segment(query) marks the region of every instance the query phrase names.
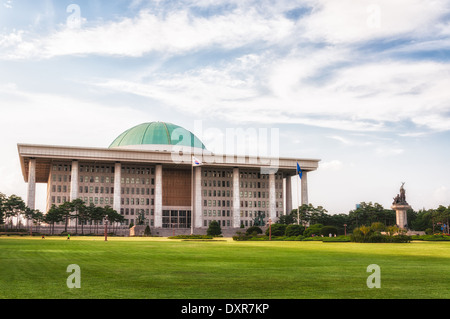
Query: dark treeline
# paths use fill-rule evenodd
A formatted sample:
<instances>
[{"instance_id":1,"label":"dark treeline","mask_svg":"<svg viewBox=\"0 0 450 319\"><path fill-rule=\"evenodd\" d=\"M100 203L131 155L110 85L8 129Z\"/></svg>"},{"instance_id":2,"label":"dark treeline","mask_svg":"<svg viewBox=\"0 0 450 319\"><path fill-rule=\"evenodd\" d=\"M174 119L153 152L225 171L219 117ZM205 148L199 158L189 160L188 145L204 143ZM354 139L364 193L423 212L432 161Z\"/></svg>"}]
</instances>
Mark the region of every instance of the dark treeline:
<instances>
[{"instance_id":1,"label":"dark treeline","mask_svg":"<svg viewBox=\"0 0 450 319\"><path fill-rule=\"evenodd\" d=\"M301 206L297 209L292 210L289 215L283 216L279 219L278 223L287 224L293 224L310 225L319 224L336 227L340 234L352 232L353 229L363 226L369 226L375 223L382 223L387 227L396 225L396 214L394 210L386 209L381 205L377 203L371 203L361 202L356 209L352 210L347 214L328 214L327 210L321 206L315 207L310 204ZM407 211L408 228L417 231L424 231L428 233L450 233L449 229L450 207L440 206L438 208L432 209L415 211L411 209Z\"/></svg>"},{"instance_id":2,"label":"dark treeline","mask_svg":"<svg viewBox=\"0 0 450 319\"><path fill-rule=\"evenodd\" d=\"M76 199L70 202L66 202L59 206L53 205L45 215L40 211L36 209L32 209L27 206L21 197L15 195L7 196L0 192L0 223L5 231L18 230L22 230L27 229L28 232L39 231L40 224L45 223L51 226L53 232L55 223L63 222L65 226L64 232L67 232L70 220L75 220L75 233L79 233L84 234L84 226L90 224L95 226L97 231L100 224L107 222L112 226L114 232L114 226L124 221L124 217L108 206L102 207L95 206L94 204L87 205L80 199Z\"/></svg>"}]
</instances>

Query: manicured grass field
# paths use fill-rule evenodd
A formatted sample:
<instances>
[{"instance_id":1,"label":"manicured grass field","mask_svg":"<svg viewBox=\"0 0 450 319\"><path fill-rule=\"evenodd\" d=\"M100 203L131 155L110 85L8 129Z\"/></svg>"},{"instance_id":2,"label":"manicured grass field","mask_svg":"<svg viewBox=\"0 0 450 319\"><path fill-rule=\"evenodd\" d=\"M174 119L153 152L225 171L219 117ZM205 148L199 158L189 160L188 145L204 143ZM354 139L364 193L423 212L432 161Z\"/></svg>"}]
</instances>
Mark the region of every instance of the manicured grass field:
<instances>
[{"instance_id":1,"label":"manicured grass field","mask_svg":"<svg viewBox=\"0 0 450 319\"><path fill-rule=\"evenodd\" d=\"M72 237L70 241L57 237L52 238L0 237L0 299L237 299L360 299L409 298L430 299L450 297L450 242L414 242L406 244L379 244L300 242L235 242L230 239L211 241L186 241L157 238L110 238L106 243L102 238L86 237ZM81 289L68 289L66 282L68 277L67 266L77 264L81 269ZM372 264L380 265L381 272L381 288L368 289L366 282L369 275L366 268Z\"/></svg>"}]
</instances>

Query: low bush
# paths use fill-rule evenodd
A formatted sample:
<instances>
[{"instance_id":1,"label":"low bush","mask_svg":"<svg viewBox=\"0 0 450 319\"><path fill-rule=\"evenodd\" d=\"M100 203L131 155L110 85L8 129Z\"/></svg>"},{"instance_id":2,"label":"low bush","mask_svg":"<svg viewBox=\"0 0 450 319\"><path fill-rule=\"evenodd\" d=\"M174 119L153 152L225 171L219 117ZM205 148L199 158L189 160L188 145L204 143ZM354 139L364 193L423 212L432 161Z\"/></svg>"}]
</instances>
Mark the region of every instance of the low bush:
<instances>
[{"instance_id":1,"label":"low bush","mask_svg":"<svg viewBox=\"0 0 450 319\"><path fill-rule=\"evenodd\" d=\"M320 231L321 235L325 236L329 236L329 234L336 235L337 235L338 231L337 227L333 226L323 226Z\"/></svg>"},{"instance_id":2,"label":"low bush","mask_svg":"<svg viewBox=\"0 0 450 319\"><path fill-rule=\"evenodd\" d=\"M167 237L170 239L213 239L213 236L205 235L179 235L175 236Z\"/></svg>"},{"instance_id":3,"label":"low bush","mask_svg":"<svg viewBox=\"0 0 450 319\"><path fill-rule=\"evenodd\" d=\"M283 224L272 224L270 228L267 229L265 233L268 237L270 230L272 236L284 236L286 231L287 225ZM271 228L271 230L269 229Z\"/></svg>"},{"instance_id":4,"label":"low bush","mask_svg":"<svg viewBox=\"0 0 450 319\"><path fill-rule=\"evenodd\" d=\"M413 241L414 240L433 241L450 241L450 236L446 235L436 234L438 235L415 235L411 237Z\"/></svg>"},{"instance_id":5,"label":"low bush","mask_svg":"<svg viewBox=\"0 0 450 319\"><path fill-rule=\"evenodd\" d=\"M339 236L337 237L324 237L322 241L325 242L349 242L351 241L349 236Z\"/></svg>"},{"instance_id":6,"label":"low bush","mask_svg":"<svg viewBox=\"0 0 450 319\"><path fill-rule=\"evenodd\" d=\"M295 237L301 235L303 235L305 229L304 226L299 225L295 224L292 224L287 226L285 232L285 236L291 237Z\"/></svg>"},{"instance_id":7,"label":"low bush","mask_svg":"<svg viewBox=\"0 0 450 319\"><path fill-rule=\"evenodd\" d=\"M263 232L261 228L257 226L253 226L249 227L246 231L246 234L249 235L255 235L262 234Z\"/></svg>"}]
</instances>

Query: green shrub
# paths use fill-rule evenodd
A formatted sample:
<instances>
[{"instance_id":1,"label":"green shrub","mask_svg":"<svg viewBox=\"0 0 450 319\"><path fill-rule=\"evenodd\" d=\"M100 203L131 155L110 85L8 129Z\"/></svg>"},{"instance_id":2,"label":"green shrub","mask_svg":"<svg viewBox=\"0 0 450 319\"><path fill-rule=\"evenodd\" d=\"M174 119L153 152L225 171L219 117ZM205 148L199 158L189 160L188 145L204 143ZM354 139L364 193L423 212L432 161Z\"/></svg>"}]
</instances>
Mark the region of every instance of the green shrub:
<instances>
[{"instance_id":1,"label":"green shrub","mask_svg":"<svg viewBox=\"0 0 450 319\"><path fill-rule=\"evenodd\" d=\"M211 220L209 227L207 231L207 235L212 236L218 236L222 234L222 231L220 225L217 221L213 220L212 222Z\"/></svg>"},{"instance_id":2,"label":"green shrub","mask_svg":"<svg viewBox=\"0 0 450 319\"><path fill-rule=\"evenodd\" d=\"M235 236L234 236L231 238L235 241L244 241L249 240L252 236L245 233L239 232L237 232Z\"/></svg>"},{"instance_id":3,"label":"green shrub","mask_svg":"<svg viewBox=\"0 0 450 319\"><path fill-rule=\"evenodd\" d=\"M386 230L386 228L385 224L384 224L380 222L375 222L371 224L370 228L374 231L378 232L382 232Z\"/></svg>"},{"instance_id":4,"label":"green shrub","mask_svg":"<svg viewBox=\"0 0 450 319\"><path fill-rule=\"evenodd\" d=\"M300 225L294 224L286 226L285 235L289 237L294 236L296 236L303 235L304 231L304 227Z\"/></svg>"},{"instance_id":5,"label":"green shrub","mask_svg":"<svg viewBox=\"0 0 450 319\"><path fill-rule=\"evenodd\" d=\"M333 226L323 226L320 230L321 235L328 236L329 236L330 232L333 235L337 235L338 232L337 227Z\"/></svg>"},{"instance_id":6,"label":"green shrub","mask_svg":"<svg viewBox=\"0 0 450 319\"><path fill-rule=\"evenodd\" d=\"M351 241L349 236L339 236L337 237L324 237L322 241L325 242L349 242Z\"/></svg>"},{"instance_id":7,"label":"green shrub","mask_svg":"<svg viewBox=\"0 0 450 319\"><path fill-rule=\"evenodd\" d=\"M388 241L387 238L387 236L380 234L382 233L376 232L374 232L369 235L368 240L367 242L372 243L383 243Z\"/></svg>"},{"instance_id":8,"label":"green shrub","mask_svg":"<svg viewBox=\"0 0 450 319\"><path fill-rule=\"evenodd\" d=\"M144 231L144 236L147 237L151 236L151 231L149 225L147 225Z\"/></svg>"},{"instance_id":9,"label":"green shrub","mask_svg":"<svg viewBox=\"0 0 450 319\"><path fill-rule=\"evenodd\" d=\"M450 241L450 236L444 235L415 235L410 238L414 240L433 241Z\"/></svg>"},{"instance_id":10,"label":"green shrub","mask_svg":"<svg viewBox=\"0 0 450 319\"><path fill-rule=\"evenodd\" d=\"M249 235L253 235L262 234L263 232L261 228L257 226L253 226L249 227L246 231L246 234Z\"/></svg>"},{"instance_id":11,"label":"green shrub","mask_svg":"<svg viewBox=\"0 0 450 319\"><path fill-rule=\"evenodd\" d=\"M313 235L319 235L321 234L321 230L323 226L322 224L315 224L310 226L304 231L303 235L306 237L310 237Z\"/></svg>"},{"instance_id":12,"label":"green shrub","mask_svg":"<svg viewBox=\"0 0 450 319\"><path fill-rule=\"evenodd\" d=\"M394 243L409 243L411 240L412 239L411 236L403 235L396 235L388 238L388 241Z\"/></svg>"},{"instance_id":13,"label":"green shrub","mask_svg":"<svg viewBox=\"0 0 450 319\"><path fill-rule=\"evenodd\" d=\"M284 236L285 234L286 229L287 225L283 224L272 224L271 227L271 235L274 236ZM265 233L268 237L269 235L270 228L268 228Z\"/></svg>"}]
</instances>

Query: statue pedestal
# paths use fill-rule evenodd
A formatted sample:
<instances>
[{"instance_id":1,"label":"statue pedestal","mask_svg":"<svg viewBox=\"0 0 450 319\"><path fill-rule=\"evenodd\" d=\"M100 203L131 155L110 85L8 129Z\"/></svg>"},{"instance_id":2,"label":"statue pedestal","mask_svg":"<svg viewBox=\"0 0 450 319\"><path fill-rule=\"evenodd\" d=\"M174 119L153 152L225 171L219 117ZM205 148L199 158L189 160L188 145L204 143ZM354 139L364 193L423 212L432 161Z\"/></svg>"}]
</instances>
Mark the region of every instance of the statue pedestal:
<instances>
[{"instance_id":1,"label":"statue pedestal","mask_svg":"<svg viewBox=\"0 0 450 319\"><path fill-rule=\"evenodd\" d=\"M391 207L392 209L396 211L396 225L402 229L406 229L407 227L407 210L411 208L411 206L407 204L393 204Z\"/></svg>"}]
</instances>

